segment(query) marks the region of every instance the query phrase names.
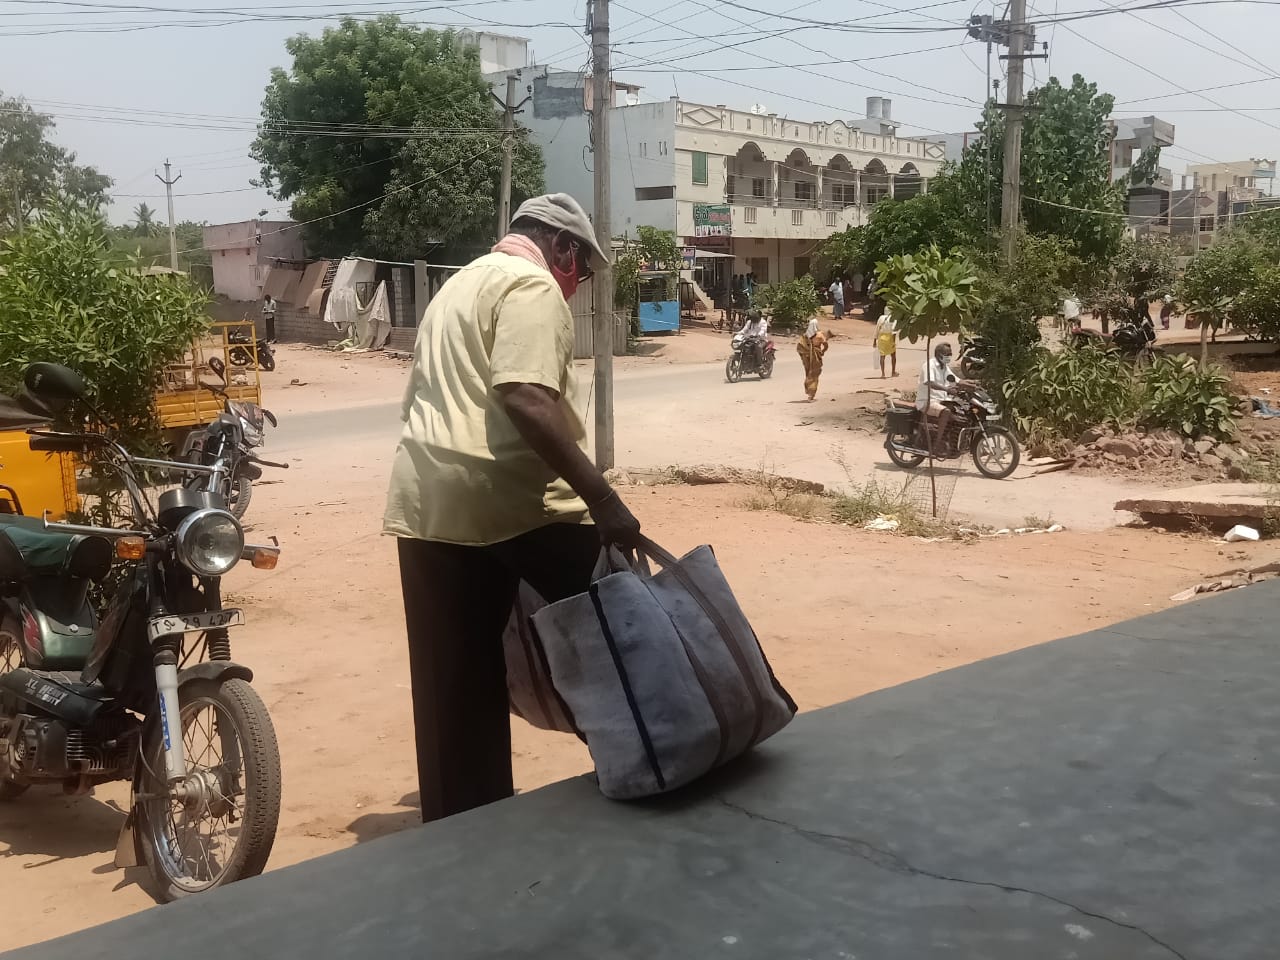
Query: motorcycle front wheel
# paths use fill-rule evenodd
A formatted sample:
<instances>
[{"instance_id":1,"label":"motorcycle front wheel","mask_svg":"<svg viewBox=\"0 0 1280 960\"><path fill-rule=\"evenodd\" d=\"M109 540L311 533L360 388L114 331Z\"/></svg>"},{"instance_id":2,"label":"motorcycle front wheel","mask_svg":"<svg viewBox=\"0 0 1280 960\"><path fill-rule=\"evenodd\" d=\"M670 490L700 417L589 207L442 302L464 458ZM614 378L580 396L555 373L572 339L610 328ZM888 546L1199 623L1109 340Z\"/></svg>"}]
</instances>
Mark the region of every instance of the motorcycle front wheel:
<instances>
[{"instance_id":1,"label":"motorcycle front wheel","mask_svg":"<svg viewBox=\"0 0 1280 960\"><path fill-rule=\"evenodd\" d=\"M241 476L231 481L226 498L229 510L237 520L243 519L252 498L252 483L249 477Z\"/></svg>"},{"instance_id":2,"label":"motorcycle front wheel","mask_svg":"<svg viewBox=\"0 0 1280 960\"><path fill-rule=\"evenodd\" d=\"M275 362L273 354L261 348L258 354L259 365L262 370L269 372L275 371Z\"/></svg>"},{"instance_id":3,"label":"motorcycle front wheel","mask_svg":"<svg viewBox=\"0 0 1280 960\"><path fill-rule=\"evenodd\" d=\"M985 433L978 433L972 441L971 454L976 467L985 476L992 479L1005 479L1015 471L1020 461L1020 450L1018 442L1008 429L998 426L988 426Z\"/></svg>"},{"instance_id":4,"label":"motorcycle front wheel","mask_svg":"<svg viewBox=\"0 0 1280 960\"><path fill-rule=\"evenodd\" d=\"M740 358L735 355L729 358L726 364L725 374L727 382L731 383L735 383L739 381L742 375Z\"/></svg>"},{"instance_id":5,"label":"motorcycle front wheel","mask_svg":"<svg viewBox=\"0 0 1280 960\"><path fill-rule=\"evenodd\" d=\"M159 730L153 732L147 752L140 796L134 810L144 858L161 901L169 902L262 873L275 840L281 800L281 764L275 732L263 701L248 683L237 678L223 681L199 680L183 685L180 691L181 725L192 795L182 799L172 796L164 779L164 757Z\"/></svg>"},{"instance_id":6,"label":"motorcycle front wheel","mask_svg":"<svg viewBox=\"0 0 1280 960\"><path fill-rule=\"evenodd\" d=\"M904 453L893 448L894 443L909 445L914 444L914 439L910 434L900 433L888 437L885 445L886 451L894 464L905 469L913 469L919 466L925 459L924 455Z\"/></svg>"}]
</instances>

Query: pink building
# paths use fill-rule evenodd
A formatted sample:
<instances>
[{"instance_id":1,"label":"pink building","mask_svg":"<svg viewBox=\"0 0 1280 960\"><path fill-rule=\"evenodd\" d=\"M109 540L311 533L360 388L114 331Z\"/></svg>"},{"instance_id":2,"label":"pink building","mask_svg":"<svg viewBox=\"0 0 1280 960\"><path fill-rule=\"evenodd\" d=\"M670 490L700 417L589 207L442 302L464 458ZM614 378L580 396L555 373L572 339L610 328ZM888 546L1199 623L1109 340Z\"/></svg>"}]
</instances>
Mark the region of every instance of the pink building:
<instances>
[{"instance_id":1,"label":"pink building","mask_svg":"<svg viewBox=\"0 0 1280 960\"><path fill-rule=\"evenodd\" d=\"M254 301L260 299L263 285L273 263L277 260L301 261L306 257L301 232L293 221L287 220L254 220L203 227L203 245L211 254L215 294L239 301Z\"/></svg>"}]
</instances>

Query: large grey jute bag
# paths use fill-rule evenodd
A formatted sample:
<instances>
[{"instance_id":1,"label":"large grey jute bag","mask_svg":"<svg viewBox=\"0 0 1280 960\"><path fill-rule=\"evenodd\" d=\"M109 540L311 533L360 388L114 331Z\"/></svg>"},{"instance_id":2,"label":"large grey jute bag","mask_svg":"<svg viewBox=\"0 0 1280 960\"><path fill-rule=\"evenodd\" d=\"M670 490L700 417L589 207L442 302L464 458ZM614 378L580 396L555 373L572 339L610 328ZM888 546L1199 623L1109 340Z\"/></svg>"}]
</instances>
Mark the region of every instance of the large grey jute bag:
<instances>
[{"instance_id":1,"label":"large grey jute bag","mask_svg":"<svg viewBox=\"0 0 1280 960\"><path fill-rule=\"evenodd\" d=\"M797 706L775 678L752 629L728 586L710 547L703 545L678 559L647 539L631 561L615 548L604 551L588 592L542 607L531 615L535 641L541 650L559 703L566 707L566 720L588 742L602 793L614 799L638 798L667 791L688 783L779 731L793 718ZM651 573L649 558L662 567Z\"/></svg>"}]
</instances>

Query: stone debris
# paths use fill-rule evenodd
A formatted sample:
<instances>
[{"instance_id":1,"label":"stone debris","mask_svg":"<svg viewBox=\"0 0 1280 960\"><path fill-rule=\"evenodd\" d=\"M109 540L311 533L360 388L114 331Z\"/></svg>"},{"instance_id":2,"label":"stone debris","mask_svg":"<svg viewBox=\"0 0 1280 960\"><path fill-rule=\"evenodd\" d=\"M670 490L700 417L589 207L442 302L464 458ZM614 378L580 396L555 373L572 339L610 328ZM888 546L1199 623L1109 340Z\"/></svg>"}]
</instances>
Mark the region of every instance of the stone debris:
<instances>
[{"instance_id":1,"label":"stone debris","mask_svg":"<svg viewBox=\"0 0 1280 960\"><path fill-rule=\"evenodd\" d=\"M1232 574L1198 583L1168 598L1176 603L1204 593L1213 593L1245 587L1274 578L1277 574L1276 570L1264 568L1256 571L1242 570Z\"/></svg>"},{"instance_id":2,"label":"stone debris","mask_svg":"<svg viewBox=\"0 0 1280 960\"><path fill-rule=\"evenodd\" d=\"M663 468L614 468L604 475L610 483L620 486L639 485L657 485L682 483L691 485L734 484L766 486L788 493L822 494L826 488L821 483L774 474L759 470L748 470L716 464L702 464L688 467L675 466Z\"/></svg>"},{"instance_id":3,"label":"stone debris","mask_svg":"<svg viewBox=\"0 0 1280 960\"><path fill-rule=\"evenodd\" d=\"M1245 431L1230 443L1207 437L1191 440L1167 429L1149 432L1123 431L1097 426L1084 431L1065 459L1077 467L1103 468L1110 471L1177 474L1188 472L1203 479L1222 478L1234 480L1247 480L1258 464L1274 456L1274 434L1265 430Z\"/></svg>"}]
</instances>

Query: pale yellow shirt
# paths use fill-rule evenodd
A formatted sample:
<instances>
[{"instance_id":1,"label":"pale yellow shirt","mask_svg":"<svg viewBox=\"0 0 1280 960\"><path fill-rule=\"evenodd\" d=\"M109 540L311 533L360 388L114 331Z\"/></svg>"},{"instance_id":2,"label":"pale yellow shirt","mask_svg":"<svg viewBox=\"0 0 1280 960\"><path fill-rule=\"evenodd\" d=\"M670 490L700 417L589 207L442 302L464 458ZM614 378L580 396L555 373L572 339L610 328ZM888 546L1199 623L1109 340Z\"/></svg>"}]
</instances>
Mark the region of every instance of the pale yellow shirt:
<instances>
[{"instance_id":1,"label":"pale yellow shirt","mask_svg":"<svg viewBox=\"0 0 1280 960\"><path fill-rule=\"evenodd\" d=\"M404 428L394 457L383 532L400 537L473 545L495 544L553 522L588 522L586 506L524 441L500 404L495 386L512 383L536 383L558 392L562 409L577 443L586 450L586 432L581 415L574 406L573 323L567 303L549 272L527 260L502 253L491 253L471 263L449 279L428 306L416 340L415 357L402 408Z\"/></svg>"}]
</instances>

